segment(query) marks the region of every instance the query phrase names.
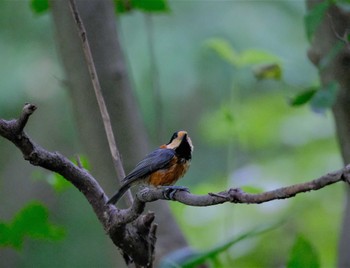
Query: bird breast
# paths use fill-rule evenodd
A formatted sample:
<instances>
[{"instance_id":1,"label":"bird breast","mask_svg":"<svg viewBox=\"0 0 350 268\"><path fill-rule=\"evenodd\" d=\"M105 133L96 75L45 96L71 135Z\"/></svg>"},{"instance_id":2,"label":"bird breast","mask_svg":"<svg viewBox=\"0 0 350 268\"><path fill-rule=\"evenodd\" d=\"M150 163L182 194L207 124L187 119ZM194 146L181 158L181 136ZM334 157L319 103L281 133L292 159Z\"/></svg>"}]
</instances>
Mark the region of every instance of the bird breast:
<instances>
[{"instance_id":1,"label":"bird breast","mask_svg":"<svg viewBox=\"0 0 350 268\"><path fill-rule=\"evenodd\" d=\"M190 161L183 161L183 159L182 158L179 162L176 156L170 163L169 167L168 168L159 170L151 174L149 178L149 184L153 185L154 186L167 186L175 184L178 179L184 176L188 169L190 165Z\"/></svg>"}]
</instances>

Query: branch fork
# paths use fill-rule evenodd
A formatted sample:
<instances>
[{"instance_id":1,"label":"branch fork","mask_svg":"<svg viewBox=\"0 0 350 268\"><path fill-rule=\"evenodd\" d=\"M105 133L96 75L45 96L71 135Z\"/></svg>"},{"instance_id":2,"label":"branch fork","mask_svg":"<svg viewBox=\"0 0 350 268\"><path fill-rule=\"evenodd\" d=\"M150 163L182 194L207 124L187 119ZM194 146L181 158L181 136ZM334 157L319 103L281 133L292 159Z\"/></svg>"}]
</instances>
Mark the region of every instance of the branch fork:
<instances>
[{"instance_id":1,"label":"branch fork","mask_svg":"<svg viewBox=\"0 0 350 268\"><path fill-rule=\"evenodd\" d=\"M164 189L158 189L144 188L138 192L131 206L126 209L118 209L114 205L106 204L108 199L105 193L94 177L79 164L75 164L58 152L50 152L36 144L28 137L24 130L29 118L36 111L36 106L26 103L18 119L6 121L0 118L0 135L13 143L21 150L25 160L33 164L60 174L82 192L92 207L101 224L116 246L120 248L127 263L133 262L144 267L152 267L157 226L154 222L155 216L153 212L149 212L143 215L146 203L158 200L169 200L168 196L164 195ZM258 204L278 199L293 198L296 194L317 190L338 182L350 183L350 164L342 169L327 174L311 181L256 194L247 193L238 188L233 188L217 193L209 193L205 195L195 195L180 188L172 194L171 199L190 206L211 206L228 202L238 204Z\"/></svg>"},{"instance_id":2,"label":"branch fork","mask_svg":"<svg viewBox=\"0 0 350 268\"><path fill-rule=\"evenodd\" d=\"M26 102L18 119L10 120L6 120L0 119L0 135L15 144L22 152L24 159L28 161L32 164L60 174L82 192L92 207L97 217L108 234L116 246L120 248L127 263L133 261L139 265L146 267L151 267L151 262L149 258L145 259L144 255L153 258L156 228L154 222L154 213L149 213L140 217L146 205L137 199L130 208L121 210L112 205L106 205L108 198L95 178L86 170L79 165L76 165L63 155L57 152L50 152L36 144L28 137L24 130L29 118L37 108L35 105L27 103Z\"/></svg>"}]
</instances>

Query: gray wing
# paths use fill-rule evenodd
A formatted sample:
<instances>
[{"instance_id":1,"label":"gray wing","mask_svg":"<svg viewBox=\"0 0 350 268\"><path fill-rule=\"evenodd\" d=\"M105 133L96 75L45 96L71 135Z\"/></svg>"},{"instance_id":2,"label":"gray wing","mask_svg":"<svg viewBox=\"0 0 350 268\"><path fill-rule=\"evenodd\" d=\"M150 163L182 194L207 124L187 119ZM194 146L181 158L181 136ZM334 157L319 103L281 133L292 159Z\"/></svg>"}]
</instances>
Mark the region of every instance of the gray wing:
<instances>
[{"instance_id":1,"label":"gray wing","mask_svg":"<svg viewBox=\"0 0 350 268\"><path fill-rule=\"evenodd\" d=\"M156 171L164 168L167 167L175 155L175 151L171 149L157 149L148 155L140 162L136 165L135 169L130 172L123 180L124 183L135 180L136 179L145 177Z\"/></svg>"},{"instance_id":2,"label":"gray wing","mask_svg":"<svg viewBox=\"0 0 350 268\"><path fill-rule=\"evenodd\" d=\"M152 173L156 171L167 167L175 155L175 151L171 149L157 149L148 155L140 162L136 166L134 170L123 179L123 184L119 190L108 200L107 204L113 204L117 202L123 195L133 184L137 179L146 177Z\"/></svg>"}]
</instances>

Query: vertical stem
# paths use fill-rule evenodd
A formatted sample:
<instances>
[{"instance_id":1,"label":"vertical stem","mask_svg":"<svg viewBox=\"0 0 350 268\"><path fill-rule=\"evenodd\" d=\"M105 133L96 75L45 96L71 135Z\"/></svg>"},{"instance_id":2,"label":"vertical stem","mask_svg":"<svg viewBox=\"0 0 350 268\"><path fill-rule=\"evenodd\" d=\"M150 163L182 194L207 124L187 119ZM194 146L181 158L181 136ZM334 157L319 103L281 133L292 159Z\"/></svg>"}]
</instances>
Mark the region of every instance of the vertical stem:
<instances>
[{"instance_id":1,"label":"vertical stem","mask_svg":"<svg viewBox=\"0 0 350 268\"><path fill-rule=\"evenodd\" d=\"M327 59L333 48L339 44L339 36L343 36L350 27L350 14L336 5L331 5L328 9L323 19L319 24L315 32L308 53L309 60L319 69L321 83L325 86L332 82L336 81L340 87L336 101L333 106L333 112L339 146L343 157L344 165L350 162L350 105L350 76L348 64L350 57L350 52L346 46L323 65L324 59ZM345 206L343 214L343 220L339 237L338 260L338 267L350 267L350 256L349 252L350 244L350 234L349 230L350 220L350 188L347 184L345 187ZM324 1L318 0L306 0L308 10L311 10Z\"/></svg>"},{"instance_id":2,"label":"vertical stem","mask_svg":"<svg viewBox=\"0 0 350 268\"><path fill-rule=\"evenodd\" d=\"M96 97L99 107L103 122L111 154L116 172L118 177L120 181L125 177L125 172L121 160L119 151L117 147L115 137L112 129L111 122L103 96L100 84L91 52L85 28L81 19L74 0L69 1L73 17L76 23L82 43L84 53ZM133 201L133 198L129 189L126 194L129 205L131 205Z\"/></svg>"}]
</instances>

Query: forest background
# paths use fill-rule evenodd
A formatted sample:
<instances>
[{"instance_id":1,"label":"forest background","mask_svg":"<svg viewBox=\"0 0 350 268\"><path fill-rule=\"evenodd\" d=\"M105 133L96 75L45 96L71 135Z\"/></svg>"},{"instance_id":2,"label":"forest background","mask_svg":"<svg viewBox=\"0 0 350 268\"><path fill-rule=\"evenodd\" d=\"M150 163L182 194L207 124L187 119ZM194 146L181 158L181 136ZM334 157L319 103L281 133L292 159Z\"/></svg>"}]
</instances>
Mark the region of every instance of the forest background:
<instances>
[{"instance_id":1,"label":"forest background","mask_svg":"<svg viewBox=\"0 0 350 268\"><path fill-rule=\"evenodd\" d=\"M150 138L149 150L167 142L174 130L184 129L189 132L195 147L191 168L184 179L178 182L197 194L216 192L231 187L241 187L250 192L264 191L309 180L342 167L342 162L335 136L334 124L330 113L316 105L291 105L296 95L319 86L318 70L307 59L307 50L310 45L305 30L305 1L169 1L169 11L152 14L136 11L118 16L118 31L147 133L139 133ZM223 253L220 258L222 264L234 263L239 267L270 267L287 262L297 237L307 240L317 254L322 267L330 267L336 264L338 239L344 200L343 185L339 184L291 199L258 205L236 205L228 204L205 208L190 207L174 202L169 203L177 221L191 246L200 251L207 250L258 226L273 224L277 221L285 222L272 231L237 244ZM31 9L29 1L0 1L1 88L0 95L0 118L15 118L25 102L35 103L39 109L25 130L39 143L50 150L59 151L72 158L81 151L71 104L58 54L51 12L39 14ZM56 242L28 239L13 248L1 248L0 266L15 267L51 267L54 262L60 267L112 267L117 252L96 219L86 201L74 188L60 182L50 173L31 166L23 161L21 155L5 139L0 139L0 220L9 223L17 212L34 200L38 200L48 207L50 221L60 230ZM260 77L256 74L264 63L277 66L271 77ZM118 188L112 177L108 185L101 183L109 195ZM245 53L255 60L234 60ZM89 162L89 154L82 157Z\"/></svg>"}]
</instances>

